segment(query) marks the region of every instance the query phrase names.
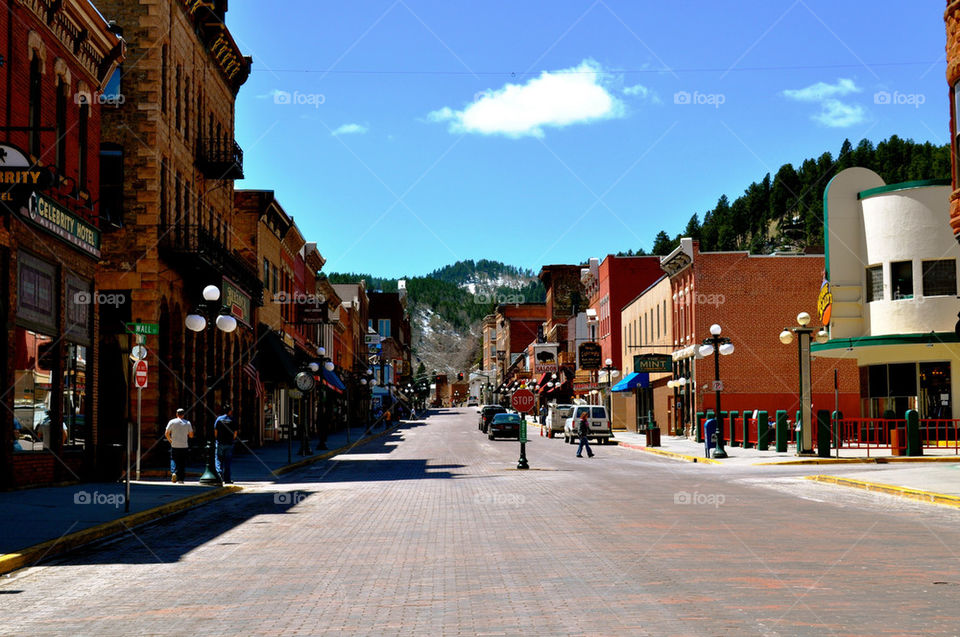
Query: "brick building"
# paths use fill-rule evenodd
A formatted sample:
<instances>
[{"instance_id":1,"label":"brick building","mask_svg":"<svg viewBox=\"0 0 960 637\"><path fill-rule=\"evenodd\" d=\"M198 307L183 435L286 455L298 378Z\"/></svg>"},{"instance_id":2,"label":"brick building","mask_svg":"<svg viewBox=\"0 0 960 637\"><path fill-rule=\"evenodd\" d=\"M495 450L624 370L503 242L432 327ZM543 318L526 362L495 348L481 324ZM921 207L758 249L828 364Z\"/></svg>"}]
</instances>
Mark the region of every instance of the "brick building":
<instances>
[{"instance_id":1,"label":"brick building","mask_svg":"<svg viewBox=\"0 0 960 637\"><path fill-rule=\"evenodd\" d=\"M0 213L0 269L5 275L0 286L6 338L0 341L0 384L5 388L0 409L0 488L93 478L111 463L106 454L102 420L98 419L99 380L97 362L101 355L95 337L103 304L121 301L101 294L95 287L96 268L101 252L101 197L98 159L101 133L104 89L124 55L124 43L88 0L6 0L0 21L0 73L6 90L0 92Z\"/></svg>"},{"instance_id":2,"label":"brick building","mask_svg":"<svg viewBox=\"0 0 960 637\"><path fill-rule=\"evenodd\" d=\"M960 105L960 1L954 0L948 0L944 17L946 25L946 78L949 89L949 96L952 173L952 191L950 197L950 223L954 236L960 241L960 166L957 159L960 152L960 122L958 120L958 105Z\"/></svg>"},{"instance_id":3,"label":"brick building","mask_svg":"<svg viewBox=\"0 0 960 637\"><path fill-rule=\"evenodd\" d=\"M335 363L342 372L342 376L349 392L348 407L348 418L351 423L367 422L369 416L370 392L369 356L365 338L369 315L369 298L367 294L364 280L358 283L334 284L333 288L341 300L341 322L345 328L339 337Z\"/></svg>"},{"instance_id":4,"label":"brick building","mask_svg":"<svg viewBox=\"0 0 960 637\"><path fill-rule=\"evenodd\" d=\"M497 307L495 314L498 385L503 385L513 380L513 370L524 369L525 356L529 345L537 340L546 319L546 305L542 303L525 303L523 304L502 304Z\"/></svg>"},{"instance_id":5,"label":"brick building","mask_svg":"<svg viewBox=\"0 0 960 637\"><path fill-rule=\"evenodd\" d=\"M368 330L371 330L380 337L379 349L372 367L376 383L373 392L373 400L385 408L393 404L396 394L395 388L408 380L412 372L410 361L411 349L411 329L407 304L405 281L401 280L398 283L398 292L369 292L369 303Z\"/></svg>"},{"instance_id":6,"label":"brick building","mask_svg":"<svg viewBox=\"0 0 960 637\"><path fill-rule=\"evenodd\" d=\"M195 2L184 0L100 0L99 6L103 14L123 27L133 65L123 71L120 86L125 102L104 116L101 153L104 160L102 180L113 187L102 194L101 212L115 228L103 237L103 260L97 281L100 288L129 296L130 302L104 316L100 326L101 372L111 401L101 401L102 418L119 437L129 413L117 396L135 393L127 385L129 343L122 326L128 321L159 324L159 335L148 337L149 387L143 392L142 451L150 453L176 408L183 405L203 441L210 439L213 421L225 403L233 404L243 440L255 439L259 408L254 380L242 371L255 354L254 309L262 303L262 285L256 270L238 252L245 247L230 224L233 205L233 180L243 177L243 153L234 140L234 98L250 73L251 59L241 55L225 24L227 1ZM208 320L199 333L184 328L187 315L202 308L212 320L221 311L235 316L238 328L227 334ZM200 292L209 285L220 291L220 299L205 303Z\"/></svg>"},{"instance_id":7,"label":"brick building","mask_svg":"<svg viewBox=\"0 0 960 637\"><path fill-rule=\"evenodd\" d=\"M796 345L782 345L777 336L786 327L795 326L798 313L805 311L814 316L824 268L824 255L752 255L746 252L701 253L697 241L685 237L675 251L661 259L662 267L670 276L672 308L661 309L661 322L670 321L673 337L674 380L685 379L686 383L676 396L674 422L682 422L686 435L694 435L695 414L714 408L715 396L713 389L715 354L702 359L697 349L710 334L711 324L721 325L723 337L729 337L735 346L734 354L720 358L720 378L722 382L722 411L766 410L771 413L783 408L791 416L799 409L798 352ZM834 409L834 368L839 371L839 407L845 413L858 413L859 375L855 361L818 358L811 363L814 409Z\"/></svg>"}]
</instances>

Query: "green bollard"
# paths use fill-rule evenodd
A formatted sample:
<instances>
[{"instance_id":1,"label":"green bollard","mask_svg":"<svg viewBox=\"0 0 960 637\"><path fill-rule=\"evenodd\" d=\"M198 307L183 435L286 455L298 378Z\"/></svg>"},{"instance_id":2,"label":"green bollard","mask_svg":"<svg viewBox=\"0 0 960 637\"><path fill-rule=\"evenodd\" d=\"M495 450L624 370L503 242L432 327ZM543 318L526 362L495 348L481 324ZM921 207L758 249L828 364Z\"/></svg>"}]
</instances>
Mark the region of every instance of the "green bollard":
<instances>
[{"instance_id":1,"label":"green bollard","mask_svg":"<svg viewBox=\"0 0 960 637\"><path fill-rule=\"evenodd\" d=\"M704 412L696 412L696 422L694 423L694 427L696 442L703 443L702 423L705 416Z\"/></svg>"},{"instance_id":2,"label":"green bollard","mask_svg":"<svg viewBox=\"0 0 960 637\"><path fill-rule=\"evenodd\" d=\"M835 449L839 447L841 442L840 439L840 422L843 418L842 412L838 411L834 411L832 414L832 422L833 440L832 444Z\"/></svg>"},{"instance_id":3,"label":"green bollard","mask_svg":"<svg viewBox=\"0 0 960 637\"><path fill-rule=\"evenodd\" d=\"M761 451L767 451L769 447L769 428L767 424L768 420L768 411L758 411L758 436L757 449Z\"/></svg>"},{"instance_id":4,"label":"green bollard","mask_svg":"<svg viewBox=\"0 0 960 637\"><path fill-rule=\"evenodd\" d=\"M729 443L731 447L741 446L741 441L736 434L736 427L739 415L739 411L731 411L729 415Z\"/></svg>"},{"instance_id":5,"label":"green bollard","mask_svg":"<svg viewBox=\"0 0 960 637\"><path fill-rule=\"evenodd\" d=\"M748 442L748 436L749 420L751 416L752 412L744 411L742 416L741 433L742 446L745 448L749 448L752 444Z\"/></svg>"},{"instance_id":6,"label":"green bollard","mask_svg":"<svg viewBox=\"0 0 960 637\"><path fill-rule=\"evenodd\" d=\"M831 438L830 415L829 410L818 410L816 418L817 424L817 449L818 457L825 458L829 458L831 454Z\"/></svg>"},{"instance_id":7,"label":"green bollard","mask_svg":"<svg viewBox=\"0 0 960 637\"><path fill-rule=\"evenodd\" d=\"M786 452L788 447L788 439L787 412L784 410L777 410L776 415L776 427L775 431L776 441L776 452Z\"/></svg>"},{"instance_id":8,"label":"green bollard","mask_svg":"<svg viewBox=\"0 0 960 637\"><path fill-rule=\"evenodd\" d=\"M912 409L906 411L906 456L922 456L923 452L922 441L919 423L919 415L917 411Z\"/></svg>"},{"instance_id":9,"label":"green bollard","mask_svg":"<svg viewBox=\"0 0 960 637\"><path fill-rule=\"evenodd\" d=\"M720 414L720 418L718 421L718 438L723 435L723 445L728 446L729 439L728 435L724 434L724 423L728 423L728 412L722 411Z\"/></svg>"},{"instance_id":10,"label":"green bollard","mask_svg":"<svg viewBox=\"0 0 960 637\"><path fill-rule=\"evenodd\" d=\"M794 422L794 437L797 450L801 449L801 432L798 428L801 418L801 414L800 410L797 410Z\"/></svg>"}]
</instances>

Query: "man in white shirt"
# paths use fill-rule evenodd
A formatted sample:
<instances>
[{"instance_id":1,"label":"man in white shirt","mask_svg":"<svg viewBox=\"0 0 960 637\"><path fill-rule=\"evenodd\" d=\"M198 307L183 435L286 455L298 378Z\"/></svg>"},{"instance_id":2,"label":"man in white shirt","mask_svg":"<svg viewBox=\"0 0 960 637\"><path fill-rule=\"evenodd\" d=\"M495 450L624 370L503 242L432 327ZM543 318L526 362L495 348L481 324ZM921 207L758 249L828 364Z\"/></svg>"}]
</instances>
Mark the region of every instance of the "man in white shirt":
<instances>
[{"instance_id":1,"label":"man in white shirt","mask_svg":"<svg viewBox=\"0 0 960 637\"><path fill-rule=\"evenodd\" d=\"M184 483L189 450L189 439L194 437L194 431L190 422L184 418L184 409L180 408L176 411L177 417L169 421L165 430L165 436L171 445L171 468L172 482Z\"/></svg>"}]
</instances>

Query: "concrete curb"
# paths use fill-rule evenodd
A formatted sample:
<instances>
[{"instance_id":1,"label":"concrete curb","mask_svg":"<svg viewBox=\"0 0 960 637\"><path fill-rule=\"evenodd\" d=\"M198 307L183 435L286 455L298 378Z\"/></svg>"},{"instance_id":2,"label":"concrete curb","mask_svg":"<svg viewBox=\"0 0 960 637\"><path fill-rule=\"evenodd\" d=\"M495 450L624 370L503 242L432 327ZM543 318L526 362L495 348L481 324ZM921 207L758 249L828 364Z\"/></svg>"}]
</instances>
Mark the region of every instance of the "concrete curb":
<instances>
[{"instance_id":1,"label":"concrete curb","mask_svg":"<svg viewBox=\"0 0 960 637\"><path fill-rule=\"evenodd\" d=\"M62 537L25 548L13 553L0 555L0 574L11 572L53 556L59 555L81 546L170 515L228 495L243 490L238 486L225 486L211 490L97 525Z\"/></svg>"},{"instance_id":2,"label":"concrete curb","mask_svg":"<svg viewBox=\"0 0 960 637\"><path fill-rule=\"evenodd\" d=\"M391 433L399 428L401 423L399 423L386 430L360 439L357 441L336 449L325 451L321 454L315 455L284 466L272 471L274 475L281 475L299 469L320 461L325 460L350 450L354 447L362 445L385 436Z\"/></svg>"},{"instance_id":3,"label":"concrete curb","mask_svg":"<svg viewBox=\"0 0 960 637\"><path fill-rule=\"evenodd\" d=\"M818 482L850 487L876 492L880 492L900 497L960 508L960 497L898 486L827 475L806 476L806 479Z\"/></svg>"},{"instance_id":4,"label":"concrete curb","mask_svg":"<svg viewBox=\"0 0 960 637\"><path fill-rule=\"evenodd\" d=\"M693 463L714 464L725 464L720 461L708 458L687 455L655 448L647 447L624 442L618 441L618 446L626 448L638 450L661 456Z\"/></svg>"}]
</instances>

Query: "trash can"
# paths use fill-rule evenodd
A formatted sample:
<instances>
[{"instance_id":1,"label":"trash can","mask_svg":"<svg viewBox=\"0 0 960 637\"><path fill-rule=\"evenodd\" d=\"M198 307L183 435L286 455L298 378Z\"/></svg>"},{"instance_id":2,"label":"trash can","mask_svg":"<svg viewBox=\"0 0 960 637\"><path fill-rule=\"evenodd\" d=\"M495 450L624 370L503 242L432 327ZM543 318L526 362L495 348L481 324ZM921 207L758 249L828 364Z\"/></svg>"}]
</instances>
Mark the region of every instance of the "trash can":
<instances>
[{"instance_id":1,"label":"trash can","mask_svg":"<svg viewBox=\"0 0 960 637\"><path fill-rule=\"evenodd\" d=\"M661 445L660 440L660 428L647 428L645 431L645 443L647 447L658 447Z\"/></svg>"},{"instance_id":2,"label":"trash can","mask_svg":"<svg viewBox=\"0 0 960 637\"><path fill-rule=\"evenodd\" d=\"M710 457L710 449L716 447L717 420L714 418L709 418L704 423L704 435L705 455L706 459Z\"/></svg>"},{"instance_id":3,"label":"trash can","mask_svg":"<svg viewBox=\"0 0 960 637\"><path fill-rule=\"evenodd\" d=\"M894 428L890 430L890 434L891 456L906 456L906 431L902 428Z\"/></svg>"}]
</instances>

